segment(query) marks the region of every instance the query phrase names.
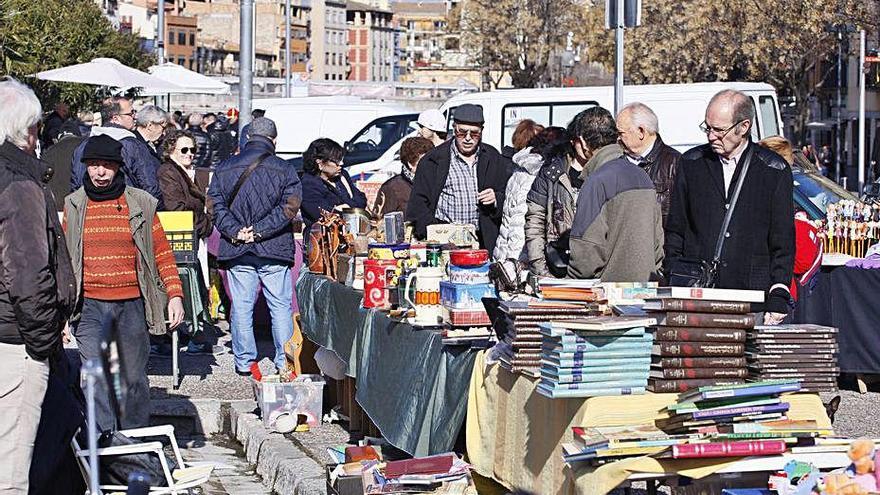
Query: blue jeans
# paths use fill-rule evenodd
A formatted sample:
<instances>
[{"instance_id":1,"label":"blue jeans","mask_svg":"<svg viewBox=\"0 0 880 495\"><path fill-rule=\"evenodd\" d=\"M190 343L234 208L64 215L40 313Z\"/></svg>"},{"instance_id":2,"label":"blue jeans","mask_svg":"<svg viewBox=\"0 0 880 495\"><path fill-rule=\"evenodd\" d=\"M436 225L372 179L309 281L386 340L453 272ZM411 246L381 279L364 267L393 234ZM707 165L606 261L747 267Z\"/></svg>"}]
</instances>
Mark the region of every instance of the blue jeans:
<instances>
[{"instance_id":1,"label":"blue jeans","mask_svg":"<svg viewBox=\"0 0 880 495\"><path fill-rule=\"evenodd\" d=\"M110 391L104 379L97 380L96 408L96 422L102 430L138 428L149 426L150 404L150 391L147 369L149 357L149 334L145 318L144 301L140 299L113 301L106 301L84 298L81 317L74 330L81 360L83 365L88 359L101 359L101 343L110 339L112 330L117 332L117 343L121 367L120 374L120 383L123 393L122 401L119 405L122 415L118 418L111 402Z\"/></svg>"},{"instance_id":2,"label":"blue jeans","mask_svg":"<svg viewBox=\"0 0 880 495\"><path fill-rule=\"evenodd\" d=\"M274 260L247 254L233 259L227 272L228 276L232 310L230 322L232 337L232 344L236 369L242 372L247 371L251 363L257 361L257 350L253 330L253 312L260 284L271 315L273 337L275 348L274 362L277 368L284 369L287 364L283 346L293 335L293 325L291 309L293 293L293 284L291 279L290 266Z\"/></svg>"}]
</instances>

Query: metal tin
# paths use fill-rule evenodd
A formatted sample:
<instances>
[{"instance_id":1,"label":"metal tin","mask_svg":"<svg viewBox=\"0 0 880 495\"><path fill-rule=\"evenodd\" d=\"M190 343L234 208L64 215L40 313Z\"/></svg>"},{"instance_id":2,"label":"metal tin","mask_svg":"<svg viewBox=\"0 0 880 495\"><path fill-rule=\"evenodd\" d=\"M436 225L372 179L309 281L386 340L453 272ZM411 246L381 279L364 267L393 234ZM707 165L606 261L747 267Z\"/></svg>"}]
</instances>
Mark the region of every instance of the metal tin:
<instances>
[{"instance_id":1,"label":"metal tin","mask_svg":"<svg viewBox=\"0 0 880 495\"><path fill-rule=\"evenodd\" d=\"M433 243L428 243L426 249L426 266L433 267L440 267L442 264L441 260L443 244Z\"/></svg>"}]
</instances>

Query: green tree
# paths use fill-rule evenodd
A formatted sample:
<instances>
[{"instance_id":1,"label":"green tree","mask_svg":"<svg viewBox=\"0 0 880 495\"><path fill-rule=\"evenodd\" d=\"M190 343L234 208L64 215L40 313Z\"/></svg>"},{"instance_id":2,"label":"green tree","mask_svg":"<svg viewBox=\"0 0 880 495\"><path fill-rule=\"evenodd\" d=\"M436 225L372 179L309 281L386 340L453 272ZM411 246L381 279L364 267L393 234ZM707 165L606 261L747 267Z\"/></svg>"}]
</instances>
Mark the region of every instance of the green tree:
<instances>
[{"instance_id":1,"label":"green tree","mask_svg":"<svg viewBox=\"0 0 880 495\"><path fill-rule=\"evenodd\" d=\"M116 31L93 0L0 0L0 73L20 79L33 87L45 108L51 108L56 102L63 101L75 109L94 109L98 103L95 86L41 81L28 76L41 71L86 62L98 57L112 57L124 64L143 70L152 64L148 55L141 50L136 36Z\"/></svg>"},{"instance_id":2,"label":"green tree","mask_svg":"<svg viewBox=\"0 0 880 495\"><path fill-rule=\"evenodd\" d=\"M567 33L574 30L581 22L585 11L578 0L469 0L464 2L462 12L454 11L452 15L461 19L450 19L450 27L460 26L463 47L470 47L471 56L486 74L490 72L509 73L514 87L533 87L551 82L551 72L559 53L565 48ZM496 86L499 81L493 79L492 84Z\"/></svg>"}]
</instances>

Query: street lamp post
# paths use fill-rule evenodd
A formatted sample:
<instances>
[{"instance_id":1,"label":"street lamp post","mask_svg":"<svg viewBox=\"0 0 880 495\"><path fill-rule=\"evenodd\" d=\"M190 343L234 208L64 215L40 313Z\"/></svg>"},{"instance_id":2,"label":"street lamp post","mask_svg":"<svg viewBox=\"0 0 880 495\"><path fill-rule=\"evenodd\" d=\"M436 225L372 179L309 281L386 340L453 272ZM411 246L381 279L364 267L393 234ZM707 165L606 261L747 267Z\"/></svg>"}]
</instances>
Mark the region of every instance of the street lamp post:
<instances>
[{"instance_id":1,"label":"street lamp post","mask_svg":"<svg viewBox=\"0 0 880 495\"><path fill-rule=\"evenodd\" d=\"M240 9L240 42L239 65L239 105L240 109L239 120L239 129L243 129L251 120L251 111L253 83L253 32L254 0L241 0Z\"/></svg>"}]
</instances>

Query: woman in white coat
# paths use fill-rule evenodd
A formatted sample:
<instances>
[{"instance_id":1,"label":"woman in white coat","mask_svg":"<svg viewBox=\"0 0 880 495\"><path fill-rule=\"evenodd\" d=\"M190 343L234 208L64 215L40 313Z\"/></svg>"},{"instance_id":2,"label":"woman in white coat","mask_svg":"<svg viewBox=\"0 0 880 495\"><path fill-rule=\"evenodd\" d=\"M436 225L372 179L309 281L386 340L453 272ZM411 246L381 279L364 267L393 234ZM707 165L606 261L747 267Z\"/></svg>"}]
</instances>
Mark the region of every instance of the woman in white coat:
<instances>
[{"instance_id":1,"label":"woman in white coat","mask_svg":"<svg viewBox=\"0 0 880 495\"><path fill-rule=\"evenodd\" d=\"M538 173L546 161L543 153L559 139L565 137L565 130L557 127L544 128L527 119L517 126L517 131L537 128L537 132L525 134L528 138L521 149L513 155L514 171L507 185L500 232L493 254L494 259L501 261L515 259L528 262L525 252L525 218L528 208L526 198ZM518 144L514 133L514 145Z\"/></svg>"}]
</instances>

